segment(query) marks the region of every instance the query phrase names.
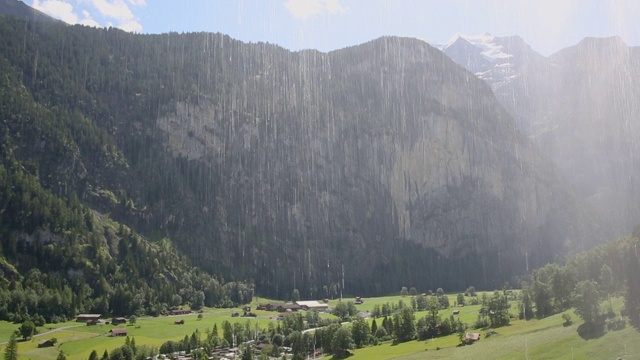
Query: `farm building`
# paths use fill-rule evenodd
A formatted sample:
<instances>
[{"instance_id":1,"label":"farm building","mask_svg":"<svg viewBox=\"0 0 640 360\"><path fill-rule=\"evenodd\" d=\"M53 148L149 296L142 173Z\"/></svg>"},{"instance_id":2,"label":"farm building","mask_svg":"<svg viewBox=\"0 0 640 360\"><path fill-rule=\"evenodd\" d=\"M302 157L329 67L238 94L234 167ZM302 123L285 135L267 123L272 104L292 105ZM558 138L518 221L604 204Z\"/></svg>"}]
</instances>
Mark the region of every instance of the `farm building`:
<instances>
[{"instance_id":1,"label":"farm building","mask_svg":"<svg viewBox=\"0 0 640 360\"><path fill-rule=\"evenodd\" d=\"M299 301L295 303L302 309L305 310L316 310L320 311L325 310L329 308L329 304L321 303L317 301Z\"/></svg>"},{"instance_id":2,"label":"farm building","mask_svg":"<svg viewBox=\"0 0 640 360\"><path fill-rule=\"evenodd\" d=\"M115 328L111 330L110 329L111 336L115 337L120 336L127 336L127 329L121 328Z\"/></svg>"},{"instance_id":3,"label":"farm building","mask_svg":"<svg viewBox=\"0 0 640 360\"><path fill-rule=\"evenodd\" d=\"M123 324L127 322L127 319L123 317L117 317L113 318L112 321L111 321L113 325Z\"/></svg>"},{"instance_id":4,"label":"farm building","mask_svg":"<svg viewBox=\"0 0 640 360\"><path fill-rule=\"evenodd\" d=\"M43 340L38 343L38 348L50 347L54 346L54 342L51 340Z\"/></svg>"},{"instance_id":5,"label":"farm building","mask_svg":"<svg viewBox=\"0 0 640 360\"><path fill-rule=\"evenodd\" d=\"M480 334L478 333L466 333L465 338L465 342L467 343L471 343L480 340Z\"/></svg>"},{"instance_id":6,"label":"farm building","mask_svg":"<svg viewBox=\"0 0 640 360\"><path fill-rule=\"evenodd\" d=\"M174 310L170 310L169 313L171 315L186 315L191 313L191 311L190 310L178 309L172 309Z\"/></svg>"},{"instance_id":7,"label":"farm building","mask_svg":"<svg viewBox=\"0 0 640 360\"><path fill-rule=\"evenodd\" d=\"M78 314L76 318L76 322L81 322L85 323L90 320L98 321L101 317L101 315L99 314Z\"/></svg>"}]
</instances>

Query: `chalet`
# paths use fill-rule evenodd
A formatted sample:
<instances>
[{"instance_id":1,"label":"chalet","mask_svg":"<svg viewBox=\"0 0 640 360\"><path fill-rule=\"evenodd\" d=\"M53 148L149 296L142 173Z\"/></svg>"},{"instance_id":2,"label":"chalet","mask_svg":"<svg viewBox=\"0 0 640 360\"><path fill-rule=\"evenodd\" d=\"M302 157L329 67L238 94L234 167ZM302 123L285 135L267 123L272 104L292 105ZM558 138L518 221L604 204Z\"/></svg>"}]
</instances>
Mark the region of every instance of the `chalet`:
<instances>
[{"instance_id":1,"label":"chalet","mask_svg":"<svg viewBox=\"0 0 640 360\"><path fill-rule=\"evenodd\" d=\"M364 303L363 299L360 297L356 297L354 303L354 304L359 305Z\"/></svg>"},{"instance_id":2,"label":"chalet","mask_svg":"<svg viewBox=\"0 0 640 360\"><path fill-rule=\"evenodd\" d=\"M93 326L98 324L98 320L88 320L86 323L87 326Z\"/></svg>"},{"instance_id":3,"label":"chalet","mask_svg":"<svg viewBox=\"0 0 640 360\"><path fill-rule=\"evenodd\" d=\"M127 329L123 328L115 328L111 330L110 329L111 336L114 337L123 336L127 336Z\"/></svg>"},{"instance_id":4,"label":"chalet","mask_svg":"<svg viewBox=\"0 0 640 360\"><path fill-rule=\"evenodd\" d=\"M100 319L101 315L99 314L78 314L76 318L76 322L81 322L85 323L90 320L94 320L97 321Z\"/></svg>"},{"instance_id":5,"label":"chalet","mask_svg":"<svg viewBox=\"0 0 640 360\"><path fill-rule=\"evenodd\" d=\"M465 342L468 343L472 343L476 341L480 340L480 333L466 333L465 338Z\"/></svg>"},{"instance_id":6,"label":"chalet","mask_svg":"<svg viewBox=\"0 0 640 360\"><path fill-rule=\"evenodd\" d=\"M459 315L460 311L458 310L453 310L453 315Z\"/></svg>"},{"instance_id":7,"label":"chalet","mask_svg":"<svg viewBox=\"0 0 640 360\"><path fill-rule=\"evenodd\" d=\"M177 325L184 325L184 319L180 319L182 320L175 321L174 324Z\"/></svg>"},{"instance_id":8,"label":"chalet","mask_svg":"<svg viewBox=\"0 0 640 360\"><path fill-rule=\"evenodd\" d=\"M295 303L295 304L299 306L300 309L307 310L315 310L320 311L325 310L329 308L329 305L325 303L320 303L317 301L299 301Z\"/></svg>"},{"instance_id":9,"label":"chalet","mask_svg":"<svg viewBox=\"0 0 640 360\"><path fill-rule=\"evenodd\" d=\"M113 318L111 322L114 325L123 324L127 322L127 319L123 317L115 317L117 318Z\"/></svg>"},{"instance_id":10,"label":"chalet","mask_svg":"<svg viewBox=\"0 0 640 360\"><path fill-rule=\"evenodd\" d=\"M191 313L191 311L190 310L178 309L173 309L169 311L169 315L186 315Z\"/></svg>"},{"instance_id":11,"label":"chalet","mask_svg":"<svg viewBox=\"0 0 640 360\"><path fill-rule=\"evenodd\" d=\"M54 346L54 342L51 340L43 340L38 343L38 348L41 348L50 347Z\"/></svg>"}]
</instances>

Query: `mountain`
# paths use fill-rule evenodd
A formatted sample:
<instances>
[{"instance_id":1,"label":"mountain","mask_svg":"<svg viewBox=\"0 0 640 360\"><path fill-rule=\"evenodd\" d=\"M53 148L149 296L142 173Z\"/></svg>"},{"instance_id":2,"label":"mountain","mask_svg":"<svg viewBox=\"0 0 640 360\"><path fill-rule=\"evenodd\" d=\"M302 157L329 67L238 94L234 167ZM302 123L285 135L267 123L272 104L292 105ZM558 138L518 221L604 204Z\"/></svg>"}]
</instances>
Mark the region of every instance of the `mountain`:
<instances>
[{"instance_id":1,"label":"mountain","mask_svg":"<svg viewBox=\"0 0 640 360\"><path fill-rule=\"evenodd\" d=\"M295 53L268 43L246 44L221 34L199 33L189 34L135 35L118 30L36 23L6 18L0 20L0 60L14 83L6 83L7 95L16 89L37 111L26 117L7 107L2 134L18 165L50 193L61 198L76 197L95 212L108 215L153 242L168 237L183 254L204 271L233 280L252 279L259 293L284 298L296 287L304 298L330 297L345 282L345 292L360 295L395 292L401 287L464 289L468 286L493 287L567 252L593 244L601 238L597 225L580 207L554 167L516 127L515 122L499 104L489 86L422 41L388 36L357 46L326 53L309 50Z\"/></svg>"},{"instance_id":2,"label":"mountain","mask_svg":"<svg viewBox=\"0 0 640 360\"><path fill-rule=\"evenodd\" d=\"M601 38L586 38L577 45L561 50L547 58L536 53L518 37L501 38L486 35L457 37L442 49L455 61L471 71L491 85L497 98L515 119L519 129L533 140L558 166L577 192L578 197L602 219L603 229L609 238L626 234L634 227L640 214L640 200L636 179L640 176L638 140L640 133L638 122L634 120L640 112L639 104L635 100L639 94L640 50L629 47L619 37ZM504 65L513 71L500 73ZM507 45L506 39L513 39L511 45Z\"/></svg>"},{"instance_id":3,"label":"mountain","mask_svg":"<svg viewBox=\"0 0 640 360\"><path fill-rule=\"evenodd\" d=\"M457 34L446 44L439 48L457 63L487 82L495 92L499 92L500 88L521 77L526 76L524 69L545 61L545 57L534 51L520 36L499 37L487 33L479 35L469 35Z\"/></svg>"},{"instance_id":4,"label":"mountain","mask_svg":"<svg viewBox=\"0 0 640 360\"><path fill-rule=\"evenodd\" d=\"M27 20L38 21L59 22L59 21L27 5L23 2L18 0L0 0L0 14L7 15Z\"/></svg>"}]
</instances>

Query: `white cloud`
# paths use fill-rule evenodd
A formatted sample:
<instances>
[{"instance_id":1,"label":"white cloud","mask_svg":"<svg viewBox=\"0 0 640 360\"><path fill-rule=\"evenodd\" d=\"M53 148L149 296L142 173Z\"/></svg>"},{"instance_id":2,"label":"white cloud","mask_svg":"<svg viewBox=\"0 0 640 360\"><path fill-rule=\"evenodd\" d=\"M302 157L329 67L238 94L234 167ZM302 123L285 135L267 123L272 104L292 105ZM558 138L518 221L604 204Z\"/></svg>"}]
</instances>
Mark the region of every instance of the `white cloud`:
<instances>
[{"instance_id":1,"label":"white cloud","mask_svg":"<svg viewBox=\"0 0 640 360\"><path fill-rule=\"evenodd\" d=\"M326 8L329 13L332 14L345 13L348 9L349 8L344 6L339 3L340 0L326 0L325 5Z\"/></svg>"},{"instance_id":2,"label":"white cloud","mask_svg":"<svg viewBox=\"0 0 640 360\"><path fill-rule=\"evenodd\" d=\"M288 0L285 4L286 8L293 17L300 19L305 19L326 11L331 14L345 13L349 9L339 3L342 0Z\"/></svg>"},{"instance_id":3,"label":"white cloud","mask_svg":"<svg viewBox=\"0 0 640 360\"><path fill-rule=\"evenodd\" d=\"M80 1L89 3L97 9L104 18L115 19L117 23L116 27L129 32L141 32L143 28L141 24L134 14L130 6L146 6L146 0L127 0L128 3L123 0L80 0Z\"/></svg>"},{"instance_id":4,"label":"white cloud","mask_svg":"<svg viewBox=\"0 0 640 360\"><path fill-rule=\"evenodd\" d=\"M130 6L136 7L146 5L146 0L114 0L75 0L79 6L89 4L97 9L101 18L109 26L115 26L125 31L132 32L141 32L143 28L139 20L135 15ZM100 23L94 19L90 12L85 9L81 9L82 15L82 19L77 14L70 0L33 0L32 7L49 15L70 24L78 24L96 27L101 27ZM113 22L108 19L115 19ZM112 25L115 21L116 25Z\"/></svg>"},{"instance_id":5,"label":"white cloud","mask_svg":"<svg viewBox=\"0 0 640 360\"><path fill-rule=\"evenodd\" d=\"M129 32L137 32L137 33L141 32L143 28L141 24L137 21L135 20L132 20L123 22L116 26L122 30Z\"/></svg>"},{"instance_id":6,"label":"white cloud","mask_svg":"<svg viewBox=\"0 0 640 360\"><path fill-rule=\"evenodd\" d=\"M96 27L101 27L99 23L93 19L91 15L87 10L83 10L82 12L83 16L83 19L79 21L79 24L87 26Z\"/></svg>"},{"instance_id":7,"label":"white cloud","mask_svg":"<svg viewBox=\"0 0 640 360\"><path fill-rule=\"evenodd\" d=\"M45 1L33 0L32 7L46 14L55 18L63 21L70 24L78 24L78 16L74 12L73 5L65 1L59 0L43 0Z\"/></svg>"},{"instance_id":8,"label":"white cloud","mask_svg":"<svg viewBox=\"0 0 640 360\"><path fill-rule=\"evenodd\" d=\"M89 0L90 3L98 9L98 10L103 16L116 19L122 22L130 20L134 18L134 14L129 7L124 1L120 0Z\"/></svg>"}]
</instances>

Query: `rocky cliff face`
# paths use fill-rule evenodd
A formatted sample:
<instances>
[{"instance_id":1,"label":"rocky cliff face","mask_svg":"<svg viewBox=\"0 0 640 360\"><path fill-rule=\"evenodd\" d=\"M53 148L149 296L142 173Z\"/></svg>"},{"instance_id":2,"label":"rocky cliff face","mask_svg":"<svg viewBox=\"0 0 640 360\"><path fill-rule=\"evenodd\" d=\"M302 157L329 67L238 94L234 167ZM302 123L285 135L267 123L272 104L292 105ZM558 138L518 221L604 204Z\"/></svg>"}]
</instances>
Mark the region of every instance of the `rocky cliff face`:
<instances>
[{"instance_id":1,"label":"rocky cliff face","mask_svg":"<svg viewBox=\"0 0 640 360\"><path fill-rule=\"evenodd\" d=\"M354 277L373 263L388 261L399 241L416 243L452 263L464 257L495 258L505 266L483 269L485 281L515 264L517 272L525 271L530 255L532 263L550 259L553 253L593 240L592 234L570 225L585 218L562 186L552 165L538 154L530 142L519 134L511 117L498 105L489 87L458 67L435 49L420 41L397 38L384 38L363 45L326 54L314 52L289 53L278 50L288 61L258 67L234 80L239 88L220 101L203 94L196 103L177 102L174 111L165 113L156 123L166 134L166 147L176 156L215 165L219 183L226 187L218 196L228 214L225 223L235 222L242 230L252 226L288 244L283 254L299 261L298 278L327 277L322 268L345 264ZM261 47L254 56L272 64L273 47ZM243 255L269 252L249 243L241 245ZM230 47L224 47L222 59L242 57ZM219 91L214 83L202 92ZM266 265L264 272L274 272Z\"/></svg>"},{"instance_id":2,"label":"rocky cliff face","mask_svg":"<svg viewBox=\"0 0 640 360\"><path fill-rule=\"evenodd\" d=\"M98 129L111 150L98 159L118 155L118 161L105 161L105 167L87 166L83 179L70 179L68 188L90 203L93 193L115 194L111 205L97 204L140 232L153 238L168 236L198 265L229 278L255 279L259 293L283 297L295 287L306 297L327 296L322 288L342 283L343 276L348 293L369 294L395 292L400 286L463 288L472 284L481 287L501 286L503 282L572 248L590 244L598 234L597 228L576 204L554 168L516 128L515 122L498 103L489 86L425 43L416 40L390 37L330 53L311 51L291 52L270 44L245 44L219 34L130 35L119 31L43 24L36 26L0 26L6 39L27 39L23 56L7 50L1 53L22 75L26 90L58 116L76 113ZM68 137L85 139L92 134L63 122ZM92 161L83 142L78 141L77 160L87 165ZM47 71L33 72L35 56L47 59ZM23 151L22 161L39 155Z\"/></svg>"}]
</instances>

